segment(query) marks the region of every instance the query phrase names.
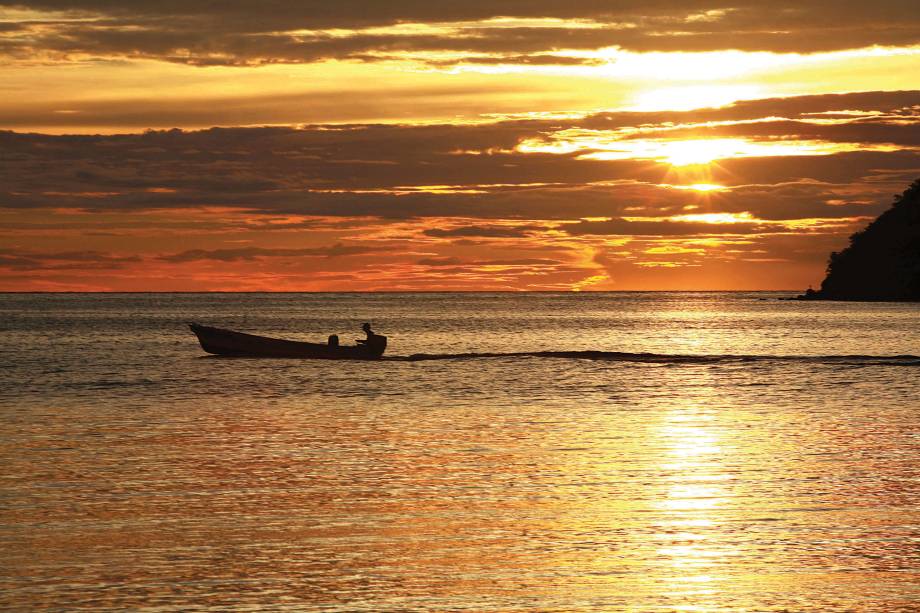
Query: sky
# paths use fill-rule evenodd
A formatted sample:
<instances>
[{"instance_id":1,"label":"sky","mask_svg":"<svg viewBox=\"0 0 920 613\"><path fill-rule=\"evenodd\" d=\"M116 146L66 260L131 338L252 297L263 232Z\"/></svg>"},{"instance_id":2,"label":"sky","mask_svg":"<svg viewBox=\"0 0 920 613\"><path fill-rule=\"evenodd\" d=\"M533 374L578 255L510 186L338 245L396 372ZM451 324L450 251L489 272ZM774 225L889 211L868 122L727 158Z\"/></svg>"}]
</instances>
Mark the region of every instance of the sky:
<instances>
[{"instance_id":1,"label":"sky","mask_svg":"<svg viewBox=\"0 0 920 613\"><path fill-rule=\"evenodd\" d=\"M33 291L800 290L820 284L828 258L920 175L920 14L914 1L590 0L426 0L248 1L0 0L0 291Z\"/></svg>"}]
</instances>

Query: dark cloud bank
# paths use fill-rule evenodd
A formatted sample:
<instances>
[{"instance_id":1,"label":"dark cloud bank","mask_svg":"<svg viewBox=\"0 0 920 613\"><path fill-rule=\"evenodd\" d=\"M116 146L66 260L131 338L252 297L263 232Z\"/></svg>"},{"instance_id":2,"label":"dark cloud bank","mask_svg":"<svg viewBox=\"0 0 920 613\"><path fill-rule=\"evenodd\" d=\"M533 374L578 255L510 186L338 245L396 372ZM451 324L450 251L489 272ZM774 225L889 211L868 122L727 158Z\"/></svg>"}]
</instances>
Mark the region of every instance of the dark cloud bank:
<instances>
[{"instance_id":1,"label":"dark cloud bank","mask_svg":"<svg viewBox=\"0 0 920 613\"><path fill-rule=\"evenodd\" d=\"M914 1L882 0L873 3L820 0L769 2L742 0L728 5L710 1L609 2L597 0L531 0L454 2L447 7L438 2L348 0L328 1L276 0L262 3L191 1L128 2L97 0L39 0L26 3L2 1L0 6L55 12L38 16L35 21L0 23L0 52L11 58L28 59L40 54L139 57L200 65L241 65L284 62L298 63L332 59L375 61L398 54L425 51L453 51L461 54L457 61L494 63L496 56L509 63L572 63L551 53L560 49L593 49L615 45L634 51L698 51L737 49L752 51L811 52L880 45L908 45L920 43L920 18ZM584 20L598 27L579 28L525 25L496 28L475 24L485 19L511 18ZM378 28L405 23L438 23L443 22L473 22L451 32L381 32ZM330 29L351 31L331 33Z\"/></svg>"},{"instance_id":2,"label":"dark cloud bank","mask_svg":"<svg viewBox=\"0 0 920 613\"><path fill-rule=\"evenodd\" d=\"M510 121L484 125L374 125L215 129L187 132L175 130L108 136L59 136L0 132L0 206L10 209L75 209L117 212L215 207L269 214L346 217L367 216L393 220L432 217L458 217L480 219L573 220L585 217L673 216L695 206L694 212L748 212L763 220L865 216L878 214L895 190L914 179L920 167L920 92L910 91L816 96L743 102L726 108L678 113L605 113L576 120ZM892 151L855 151L824 156L725 159L712 166L708 181L736 188L703 195L654 185L695 182L649 160L603 161L579 158L578 154L522 153L514 148L525 139L547 139L565 129L614 131L644 125L643 138L744 137L765 141L796 139L891 146ZM532 230L484 226L463 230L434 230L436 237L508 236ZM841 124L821 125L807 122L815 114L854 109L866 112ZM674 132L667 124L715 121L740 121L778 116L763 123L691 128ZM425 186L441 186L438 193L427 191Z\"/></svg>"}]
</instances>

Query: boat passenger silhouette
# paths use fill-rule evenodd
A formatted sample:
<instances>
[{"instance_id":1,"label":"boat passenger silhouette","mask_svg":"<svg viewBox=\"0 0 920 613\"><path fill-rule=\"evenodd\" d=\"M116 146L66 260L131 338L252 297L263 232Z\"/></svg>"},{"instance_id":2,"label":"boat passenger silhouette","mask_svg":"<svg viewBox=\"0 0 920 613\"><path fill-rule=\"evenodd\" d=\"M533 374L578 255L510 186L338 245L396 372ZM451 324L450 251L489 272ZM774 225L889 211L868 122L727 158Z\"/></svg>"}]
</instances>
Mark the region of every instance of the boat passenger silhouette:
<instances>
[{"instance_id":1,"label":"boat passenger silhouette","mask_svg":"<svg viewBox=\"0 0 920 613\"><path fill-rule=\"evenodd\" d=\"M382 338L372 331L370 323L365 323L362 325L362 329L366 334L366 339L356 339L356 342L360 344L372 345L376 344L378 338Z\"/></svg>"},{"instance_id":2,"label":"boat passenger silhouette","mask_svg":"<svg viewBox=\"0 0 920 613\"><path fill-rule=\"evenodd\" d=\"M362 326L362 330L366 333L367 339L355 339L359 346L365 348L370 352L377 355L382 355L386 348L387 344L387 337L382 335L376 334L371 328L371 323L364 323Z\"/></svg>"}]
</instances>

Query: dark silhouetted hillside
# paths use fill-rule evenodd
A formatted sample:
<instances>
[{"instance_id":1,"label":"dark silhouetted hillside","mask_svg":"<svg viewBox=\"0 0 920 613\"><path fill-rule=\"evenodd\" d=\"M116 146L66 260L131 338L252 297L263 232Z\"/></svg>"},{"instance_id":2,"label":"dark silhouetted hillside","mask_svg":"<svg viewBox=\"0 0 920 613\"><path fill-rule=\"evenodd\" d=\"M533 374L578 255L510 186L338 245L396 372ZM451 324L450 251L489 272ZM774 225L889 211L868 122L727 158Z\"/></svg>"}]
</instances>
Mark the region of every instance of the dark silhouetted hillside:
<instances>
[{"instance_id":1,"label":"dark silhouetted hillside","mask_svg":"<svg viewBox=\"0 0 920 613\"><path fill-rule=\"evenodd\" d=\"M874 300L911 301L920 300L920 178L901 195L896 197L892 207L877 218L865 229L852 235L849 246L842 251L831 253L826 276L819 291L808 290L802 299L854 300Z\"/></svg>"}]
</instances>

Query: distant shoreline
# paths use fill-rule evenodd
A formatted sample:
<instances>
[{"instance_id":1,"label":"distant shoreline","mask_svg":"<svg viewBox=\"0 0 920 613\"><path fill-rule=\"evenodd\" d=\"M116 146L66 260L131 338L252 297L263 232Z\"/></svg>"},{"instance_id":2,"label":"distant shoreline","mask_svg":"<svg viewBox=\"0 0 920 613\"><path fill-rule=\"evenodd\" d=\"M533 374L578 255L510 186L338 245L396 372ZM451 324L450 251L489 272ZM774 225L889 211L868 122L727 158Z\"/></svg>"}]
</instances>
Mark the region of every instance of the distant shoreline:
<instances>
[{"instance_id":1,"label":"distant shoreline","mask_svg":"<svg viewBox=\"0 0 920 613\"><path fill-rule=\"evenodd\" d=\"M907 298L903 299L883 298L874 298L870 297L862 298L857 297L847 298L813 297L802 294L797 296L789 298L779 298L779 300L803 302L859 302L864 303L868 302L905 303L920 303L920 299L915 299Z\"/></svg>"}]
</instances>

